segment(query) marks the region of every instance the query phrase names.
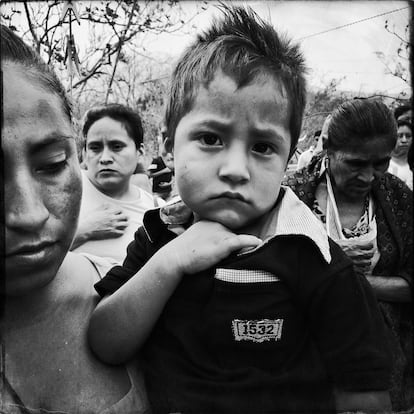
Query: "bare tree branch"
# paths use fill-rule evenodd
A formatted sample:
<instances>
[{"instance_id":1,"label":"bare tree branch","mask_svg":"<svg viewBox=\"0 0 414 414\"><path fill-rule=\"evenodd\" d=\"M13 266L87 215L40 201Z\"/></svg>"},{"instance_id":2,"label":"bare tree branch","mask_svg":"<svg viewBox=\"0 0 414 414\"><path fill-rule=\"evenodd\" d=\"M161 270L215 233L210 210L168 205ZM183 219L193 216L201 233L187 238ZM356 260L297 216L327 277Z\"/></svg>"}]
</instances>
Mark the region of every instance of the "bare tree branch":
<instances>
[{"instance_id":1,"label":"bare tree branch","mask_svg":"<svg viewBox=\"0 0 414 414\"><path fill-rule=\"evenodd\" d=\"M27 1L24 1L24 6L26 17L31 35L32 35L34 42L36 46L36 50L39 54L40 52L40 43L35 30L30 16L30 12L28 6Z\"/></svg>"}]
</instances>

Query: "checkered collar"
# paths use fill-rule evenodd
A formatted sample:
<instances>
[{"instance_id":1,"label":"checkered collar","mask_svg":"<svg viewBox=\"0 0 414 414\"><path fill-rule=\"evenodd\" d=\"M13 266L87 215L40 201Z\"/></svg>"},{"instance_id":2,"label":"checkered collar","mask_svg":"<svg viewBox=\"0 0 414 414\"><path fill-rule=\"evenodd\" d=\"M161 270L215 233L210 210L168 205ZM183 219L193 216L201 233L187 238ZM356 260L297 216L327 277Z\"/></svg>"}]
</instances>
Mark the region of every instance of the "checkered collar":
<instances>
[{"instance_id":1,"label":"checkered collar","mask_svg":"<svg viewBox=\"0 0 414 414\"><path fill-rule=\"evenodd\" d=\"M316 245L327 263L330 263L331 259L328 237L322 223L317 218L307 206L302 202L298 198L289 187L283 186L281 188L282 194L274 208L271 211L263 227L261 234L262 243L254 249L241 253L251 252L258 249L275 237L285 235L297 235L304 236L312 240ZM181 200L178 196L159 209L149 211L144 218L144 227L150 240L154 239L155 233L160 226L165 227L177 234L182 233L191 223L193 219L193 213Z\"/></svg>"}]
</instances>

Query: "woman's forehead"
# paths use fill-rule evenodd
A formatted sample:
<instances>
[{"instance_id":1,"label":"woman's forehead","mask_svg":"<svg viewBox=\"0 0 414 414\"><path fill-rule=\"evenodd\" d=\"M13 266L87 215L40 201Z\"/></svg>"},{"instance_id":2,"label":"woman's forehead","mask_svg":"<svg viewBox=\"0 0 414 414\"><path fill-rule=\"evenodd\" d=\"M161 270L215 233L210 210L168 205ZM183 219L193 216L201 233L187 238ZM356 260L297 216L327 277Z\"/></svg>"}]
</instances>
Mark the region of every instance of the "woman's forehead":
<instances>
[{"instance_id":1,"label":"woman's forehead","mask_svg":"<svg viewBox=\"0 0 414 414\"><path fill-rule=\"evenodd\" d=\"M40 81L31 76L29 77L20 70L13 70L12 66L6 65L3 69L3 103L4 121L10 125L16 122L21 122L22 118L36 120L44 119L49 121L56 120L61 121L61 118L67 118L64 113L61 100L57 95L43 86ZM68 118L65 122L69 123Z\"/></svg>"},{"instance_id":2,"label":"woman's forehead","mask_svg":"<svg viewBox=\"0 0 414 414\"><path fill-rule=\"evenodd\" d=\"M394 144L386 137L378 137L378 138L359 143L358 145L350 145L346 148L340 149L333 151L339 158L350 159L370 159L384 156L392 151Z\"/></svg>"}]
</instances>

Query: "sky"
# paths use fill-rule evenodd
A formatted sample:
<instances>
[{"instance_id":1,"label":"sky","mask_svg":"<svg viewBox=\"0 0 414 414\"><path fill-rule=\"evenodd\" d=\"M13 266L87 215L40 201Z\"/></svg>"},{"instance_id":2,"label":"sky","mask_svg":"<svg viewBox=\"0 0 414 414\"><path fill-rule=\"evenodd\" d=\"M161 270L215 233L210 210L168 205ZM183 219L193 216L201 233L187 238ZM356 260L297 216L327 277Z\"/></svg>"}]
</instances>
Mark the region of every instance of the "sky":
<instances>
[{"instance_id":1,"label":"sky","mask_svg":"<svg viewBox=\"0 0 414 414\"><path fill-rule=\"evenodd\" d=\"M395 96L404 91L410 95L411 90L408 84L386 72L386 68L375 52L382 52L387 61L395 61L396 52L400 43L397 37L387 32L384 26L387 19L390 27L403 36L410 14L407 1L328 1L280 0L278 1L238 1L234 3L250 5L260 16L269 21L278 29L283 31L300 44L309 69L308 78L310 84L315 86L326 85L332 79L341 79L338 89L347 91L351 90L365 96L380 91ZM207 27L213 16L219 13L214 5L215 1L207 1L207 11L200 10L204 2L182 1L180 6L191 16L197 9L199 13L181 33L165 34L151 40L147 48L160 55L167 54L173 58L177 57L192 40L195 32ZM403 64L408 68L408 60Z\"/></svg>"},{"instance_id":2,"label":"sky","mask_svg":"<svg viewBox=\"0 0 414 414\"><path fill-rule=\"evenodd\" d=\"M396 52L400 43L398 38L385 30L385 22L401 36L407 38L404 31L410 17L409 1L372 0L368 1L356 0L341 1L335 0L326 1L320 0L234 1L233 3L251 6L261 17L270 22L278 29L300 44L308 67L308 82L310 86L321 87L328 85L331 79L339 80L338 90L351 91L360 96L368 96L380 92L388 95L401 97L401 93L405 92L408 98L411 94L411 89L407 82L386 73L386 66L377 56L378 52L382 53L386 61L396 62ZM173 62L193 39L196 33L208 26L214 16L220 13L216 6L217 1L194 1L180 0L179 5L190 22L181 30L170 34L148 35L145 40L146 49L156 60ZM88 29L83 24L79 28L75 23L75 40L78 44L88 37L83 32ZM400 60L408 69L408 61ZM170 75L162 72L159 77ZM88 2L76 2L81 6Z\"/></svg>"}]
</instances>

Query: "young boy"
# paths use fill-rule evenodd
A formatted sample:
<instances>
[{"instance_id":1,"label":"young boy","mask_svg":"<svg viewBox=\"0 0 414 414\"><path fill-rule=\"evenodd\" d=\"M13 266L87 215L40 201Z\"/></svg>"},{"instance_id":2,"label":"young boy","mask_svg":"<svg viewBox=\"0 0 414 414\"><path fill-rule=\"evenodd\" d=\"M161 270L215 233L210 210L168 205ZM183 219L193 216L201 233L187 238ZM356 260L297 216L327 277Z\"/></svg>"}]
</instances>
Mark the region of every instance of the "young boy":
<instances>
[{"instance_id":1,"label":"young boy","mask_svg":"<svg viewBox=\"0 0 414 414\"><path fill-rule=\"evenodd\" d=\"M95 353L108 363L122 363L142 349L145 362L148 393L155 413L228 413L232 412L261 413L321 413L351 409L380 410L389 408L388 385L389 366L383 326L373 295L366 282L356 277L349 262L338 247L328 239L317 219L288 189L280 186L285 168L298 140L305 101L304 65L300 52L248 9L224 7L224 18L218 21L187 50L174 71L166 123L170 140L166 144L173 148L177 186L181 199L144 215L144 226L137 231L122 267L113 268L96 287L104 298L95 311L90 324L90 343Z\"/></svg>"}]
</instances>

